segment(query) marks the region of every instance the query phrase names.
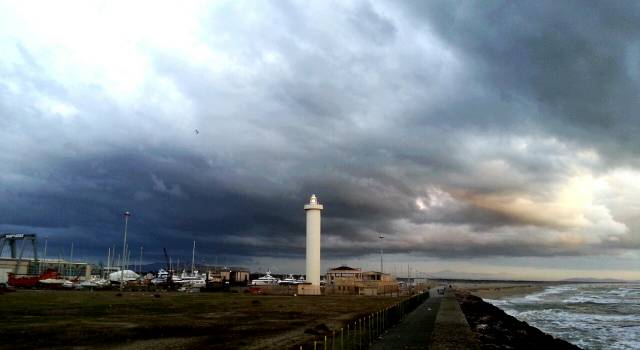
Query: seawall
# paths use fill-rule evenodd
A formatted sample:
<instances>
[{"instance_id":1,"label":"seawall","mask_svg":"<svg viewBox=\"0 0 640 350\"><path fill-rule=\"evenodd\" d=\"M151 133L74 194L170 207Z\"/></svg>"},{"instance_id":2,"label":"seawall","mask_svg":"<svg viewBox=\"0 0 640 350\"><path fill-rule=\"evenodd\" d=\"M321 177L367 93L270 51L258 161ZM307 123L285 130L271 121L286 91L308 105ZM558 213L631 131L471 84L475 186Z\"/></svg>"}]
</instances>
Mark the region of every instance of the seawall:
<instances>
[{"instance_id":1,"label":"seawall","mask_svg":"<svg viewBox=\"0 0 640 350\"><path fill-rule=\"evenodd\" d=\"M579 350L580 348L561 339L556 338L509 315L499 308L489 303L485 302L480 298L467 292L456 292L455 296L462 310L471 330L480 344L480 349L538 349Z\"/></svg>"}]
</instances>

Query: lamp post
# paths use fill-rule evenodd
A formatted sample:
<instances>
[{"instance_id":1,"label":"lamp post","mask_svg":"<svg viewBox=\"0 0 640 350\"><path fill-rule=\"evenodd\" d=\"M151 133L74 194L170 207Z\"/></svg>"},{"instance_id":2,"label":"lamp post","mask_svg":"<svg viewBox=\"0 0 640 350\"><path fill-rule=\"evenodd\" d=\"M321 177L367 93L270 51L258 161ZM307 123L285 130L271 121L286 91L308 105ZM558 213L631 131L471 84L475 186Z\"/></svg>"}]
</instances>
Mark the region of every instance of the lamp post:
<instances>
[{"instance_id":1,"label":"lamp post","mask_svg":"<svg viewBox=\"0 0 640 350\"><path fill-rule=\"evenodd\" d=\"M45 236L44 254L43 259L44 265L44 269L41 268L41 272L45 270L46 270L47 249L48 237L49 236Z\"/></svg>"},{"instance_id":2,"label":"lamp post","mask_svg":"<svg viewBox=\"0 0 640 350\"><path fill-rule=\"evenodd\" d=\"M382 241L384 238L385 237L381 234L379 235L380 243L380 272L383 273L384 273L383 266L383 254Z\"/></svg>"},{"instance_id":3,"label":"lamp post","mask_svg":"<svg viewBox=\"0 0 640 350\"><path fill-rule=\"evenodd\" d=\"M139 272L141 275L141 268L142 258L143 250L143 246L140 247L140 252L139 267Z\"/></svg>"},{"instance_id":4,"label":"lamp post","mask_svg":"<svg viewBox=\"0 0 640 350\"><path fill-rule=\"evenodd\" d=\"M126 253L126 245L127 233L128 219L131 215L130 211L125 211L123 215L124 215L125 223L124 234L122 259L121 272L120 291L122 291L124 286L124 264Z\"/></svg>"}]
</instances>

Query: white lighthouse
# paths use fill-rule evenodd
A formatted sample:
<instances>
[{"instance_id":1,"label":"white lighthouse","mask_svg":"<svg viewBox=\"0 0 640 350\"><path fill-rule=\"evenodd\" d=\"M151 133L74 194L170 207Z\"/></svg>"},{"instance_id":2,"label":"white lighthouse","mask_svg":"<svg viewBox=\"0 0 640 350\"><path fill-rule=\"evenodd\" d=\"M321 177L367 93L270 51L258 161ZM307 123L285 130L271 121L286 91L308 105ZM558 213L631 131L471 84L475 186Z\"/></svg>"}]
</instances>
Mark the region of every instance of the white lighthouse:
<instances>
[{"instance_id":1,"label":"white lighthouse","mask_svg":"<svg viewBox=\"0 0 640 350\"><path fill-rule=\"evenodd\" d=\"M323 205L319 204L315 195L312 195L308 204L304 205L304 208L306 212L306 282L310 284L308 289L305 294L320 294L320 263L321 241L321 212L323 209Z\"/></svg>"}]
</instances>

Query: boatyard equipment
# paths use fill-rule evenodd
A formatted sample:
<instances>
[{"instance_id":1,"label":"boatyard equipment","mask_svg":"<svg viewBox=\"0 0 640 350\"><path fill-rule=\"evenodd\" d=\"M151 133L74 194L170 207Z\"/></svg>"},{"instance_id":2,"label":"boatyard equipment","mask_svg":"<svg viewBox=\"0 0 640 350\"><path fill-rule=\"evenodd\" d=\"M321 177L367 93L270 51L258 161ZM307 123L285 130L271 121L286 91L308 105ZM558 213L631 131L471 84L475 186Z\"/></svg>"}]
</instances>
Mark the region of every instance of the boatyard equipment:
<instances>
[{"instance_id":1,"label":"boatyard equipment","mask_svg":"<svg viewBox=\"0 0 640 350\"><path fill-rule=\"evenodd\" d=\"M38 261L37 252L37 239L36 234L30 233L5 233L0 235L0 256L2 256L3 250L7 243L10 249L10 254L12 259L17 259L14 273L17 273L19 264L22 259L24 251L26 241L31 241L32 245L34 261L36 262ZM17 256L17 241L22 241L20 252L19 256Z\"/></svg>"}]
</instances>

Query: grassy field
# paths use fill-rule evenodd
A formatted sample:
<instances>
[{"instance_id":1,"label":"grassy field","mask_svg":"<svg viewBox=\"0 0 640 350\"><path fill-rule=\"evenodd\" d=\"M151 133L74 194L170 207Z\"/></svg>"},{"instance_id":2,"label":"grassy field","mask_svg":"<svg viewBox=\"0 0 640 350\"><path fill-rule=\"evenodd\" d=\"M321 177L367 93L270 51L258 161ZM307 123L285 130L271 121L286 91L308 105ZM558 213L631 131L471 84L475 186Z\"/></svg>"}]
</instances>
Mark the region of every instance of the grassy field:
<instances>
[{"instance_id":1,"label":"grassy field","mask_svg":"<svg viewBox=\"0 0 640 350\"><path fill-rule=\"evenodd\" d=\"M305 297L279 296L261 296L226 293L164 293L126 292L119 296L117 292L59 291L19 291L0 295L0 349L225 349L292 349L298 344L313 339L312 331L340 328L345 321L371 312L396 302L398 298L382 297L335 296Z\"/></svg>"}]
</instances>

